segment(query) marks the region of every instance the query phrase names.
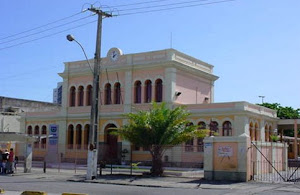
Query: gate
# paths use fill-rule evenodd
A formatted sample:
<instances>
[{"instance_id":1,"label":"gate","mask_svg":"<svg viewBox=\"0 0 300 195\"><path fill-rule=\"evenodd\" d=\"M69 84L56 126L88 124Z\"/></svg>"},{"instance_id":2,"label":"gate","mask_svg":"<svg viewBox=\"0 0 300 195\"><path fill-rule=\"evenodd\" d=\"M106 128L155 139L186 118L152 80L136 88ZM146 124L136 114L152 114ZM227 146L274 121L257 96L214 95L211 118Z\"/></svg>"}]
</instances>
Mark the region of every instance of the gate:
<instances>
[{"instance_id":1,"label":"gate","mask_svg":"<svg viewBox=\"0 0 300 195\"><path fill-rule=\"evenodd\" d=\"M296 160L287 160L287 147L285 143L260 142L255 142L251 141L251 164L252 180L258 181L281 182L295 182L300 181L300 161Z\"/></svg>"}]
</instances>

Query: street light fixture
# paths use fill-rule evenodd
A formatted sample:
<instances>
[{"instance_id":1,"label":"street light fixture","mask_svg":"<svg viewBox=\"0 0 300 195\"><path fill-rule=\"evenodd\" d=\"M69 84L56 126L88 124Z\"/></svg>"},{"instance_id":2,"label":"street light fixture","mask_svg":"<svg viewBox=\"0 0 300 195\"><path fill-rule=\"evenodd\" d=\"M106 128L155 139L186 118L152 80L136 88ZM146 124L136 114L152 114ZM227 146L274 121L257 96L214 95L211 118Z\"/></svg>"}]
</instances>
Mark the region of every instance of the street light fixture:
<instances>
[{"instance_id":1,"label":"street light fixture","mask_svg":"<svg viewBox=\"0 0 300 195\"><path fill-rule=\"evenodd\" d=\"M73 35L69 34L66 36L66 37L68 41L73 42L71 41L75 41L81 48L85 56L87 62L92 73L93 73L93 71L90 63L87 56L85 51L83 47L80 43L80 42L77 41Z\"/></svg>"},{"instance_id":2,"label":"street light fixture","mask_svg":"<svg viewBox=\"0 0 300 195\"><path fill-rule=\"evenodd\" d=\"M100 60L97 54L96 57L95 61L94 72L91 68L91 66L88 59L85 51L83 47L73 36L69 34L69 35L66 36L67 40L71 42L74 41L80 46L86 58L88 64L93 74L93 91L91 109L90 121L89 138L89 143L87 161L87 179L95 179L97 175L98 145L97 133L98 125L98 103L99 81L99 64Z\"/></svg>"},{"instance_id":3,"label":"street light fixture","mask_svg":"<svg viewBox=\"0 0 300 195\"><path fill-rule=\"evenodd\" d=\"M265 96L257 96L262 99L262 103L263 105L264 101Z\"/></svg>"}]
</instances>

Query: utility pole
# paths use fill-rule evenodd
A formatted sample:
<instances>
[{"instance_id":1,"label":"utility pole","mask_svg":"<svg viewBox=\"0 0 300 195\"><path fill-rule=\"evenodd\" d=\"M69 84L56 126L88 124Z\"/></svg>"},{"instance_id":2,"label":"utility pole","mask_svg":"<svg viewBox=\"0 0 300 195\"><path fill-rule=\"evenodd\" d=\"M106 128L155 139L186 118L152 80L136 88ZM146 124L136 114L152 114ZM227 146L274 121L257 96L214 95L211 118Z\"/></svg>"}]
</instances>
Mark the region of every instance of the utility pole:
<instances>
[{"instance_id":1,"label":"utility pole","mask_svg":"<svg viewBox=\"0 0 300 195\"><path fill-rule=\"evenodd\" d=\"M88 180L95 179L97 176L97 170L98 150L98 132L97 134L98 128L98 118L99 84L100 71L101 55L101 46L102 24L102 20L103 16L106 17L112 17L112 15L104 12L99 8L96 8L92 6L88 10L97 14L98 16L97 32L96 43L96 49L94 59L93 83L92 93L92 97L91 112L90 120L89 143L88 153L87 174L87 178Z\"/></svg>"}]
</instances>

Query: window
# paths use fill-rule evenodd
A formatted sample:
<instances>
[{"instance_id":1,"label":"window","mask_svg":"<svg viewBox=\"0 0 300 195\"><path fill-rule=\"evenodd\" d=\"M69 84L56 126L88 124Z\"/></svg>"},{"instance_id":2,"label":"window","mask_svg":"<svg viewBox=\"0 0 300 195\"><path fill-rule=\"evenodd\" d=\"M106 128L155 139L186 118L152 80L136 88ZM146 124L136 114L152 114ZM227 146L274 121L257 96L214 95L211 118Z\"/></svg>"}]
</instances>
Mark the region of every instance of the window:
<instances>
[{"instance_id":1,"label":"window","mask_svg":"<svg viewBox=\"0 0 300 195\"><path fill-rule=\"evenodd\" d=\"M148 79L145 83L145 103L150 103L152 100L152 82L149 80Z\"/></svg>"},{"instance_id":2,"label":"window","mask_svg":"<svg viewBox=\"0 0 300 195\"><path fill-rule=\"evenodd\" d=\"M206 129L206 123L201 121L201 122L198 123L198 127L199 125L198 129L202 130L200 129Z\"/></svg>"},{"instance_id":3,"label":"window","mask_svg":"<svg viewBox=\"0 0 300 195\"><path fill-rule=\"evenodd\" d=\"M231 122L227 121L226 120L223 124L223 133L222 131L223 135L224 136L232 136L232 126Z\"/></svg>"},{"instance_id":4,"label":"window","mask_svg":"<svg viewBox=\"0 0 300 195\"><path fill-rule=\"evenodd\" d=\"M43 125L42 128L42 132L41 133L43 138L41 140L41 148L45 149L46 148L47 138L47 129L45 125Z\"/></svg>"},{"instance_id":5,"label":"window","mask_svg":"<svg viewBox=\"0 0 300 195\"><path fill-rule=\"evenodd\" d=\"M193 145L194 139L193 138L191 139L187 141L186 140L185 147L185 151L188 152L192 152L193 151L193 147L194 143ZM186 125L187 126L191 126L194 124L191 122Z\"/></svg>"},{"instance_id":6,"label":"window","mask_svg":"<svg viewBox=\"0 0 300 195\"><path fill-rule=\"evenodd\" d=\"M67 139L68 149L73 149L74 139L74 126L73 125L69 125L68 130L68 136L67 137L68 141Z\"/></svg>"},{"instance_id":7,"label":"window","mask_svg":"<svg viewBox=\"0 0 300 195\"><path fill-rule=\"evenodd\" d=\"M70 101L70 105L69 103L70 107L74 107L75 105L75 101L76 97L75 99L76 94L76 90L74 86L70 88L70 95L69 93L70 97L69 99Z\"/></svg>"},{"instance_id":8,"label":"window","mask_svg":"<svg viewBox=\"0 0 300 195\"><path fill-rule=\"evenodd\" d=\"M134 99L134 103L141 103L141 82L140 81L136 81L134 86L135 94Z\"/></svg>"},{"instance_id":9,"label":"window","mask_svg":"<svg viewBox=\"0 0 300 195\"><path fill-rule=\"evenodd\" d=\"M89 106L90 106L92 101L92 86L90 85L87 86L87 90L86 105Z\"/></svg>"},{"instance_id":10,"label":"window","mask_svg":"<svg viewBox=\"0 0 300 195\"><path fill-rule=\"evenodd\" d=\"M28 126L27 130L27 134L30 135L32 135L32 126Z\"/></svg>"},{"instance_id":11,"label":"window","mask_svg":"<svg viewBox=\"0 0 300 195\"><path fill-rule=\"evenodd\" d=\"M39 131L39 126L35 126L34 133L35 136L39 136L40 132ZM34 142L34 148L39 148L39 142L37 141L38 142Z\"/></svg>"},{"instance_id":12,"label":"window","mask_svg":"<svg viewBox=\"0 0 300 195\"><path fill-rule=\"evenodd\" d=\"M197 138L197 151L199 152L203 152L204 151L203 144L204 146L203 139L203 138Z\"/></svg>"},{"instance_id":13,"label":"window","mask_svg":"<svg viewBox=\"0 0 300 195\"><path fill-rule=\"evenodd\" d=\"M88 123L86 126L85 124L84 133L84 149L88 149L89 137L90 126Z\"/></svg>"},{"instance_id":14,"label":"window","mask_svg":"<svg viewBox=\"0 0 300 195\"><path fill-rule=\"evenodd\" d=\"M163 92L162 80L161 79L157 79L155 83L155 98L156 102L162 102Z\"/></svg>"},{"instance_id":15,"label":"window","mask_svg":"<svg viewBox=\"0 0 300 195\"><path fill-rule=\"evenodd\" d=\"M83 106L84 98L84 90L83 86L80 86L78 89L78 106Z\"/></svg>"},{"instance_id":16,"label":"window","mask_svg":"<svg viewBox=\"0 0 300 195\"><path fill-rule=\"evenodd\" d=\"M108 82L105 86L105 102L103 102L107 105L111 104L111 86Z\"/></svg>"},{"instance_id":17,"label":"window","mask_svg":"<svg viewBox=\"0 0 300 195\"><path fill-rule=\"evenodd\" d=\"M121 100L121 92L120 83L119 82L115 84L114 87L114 104L120 104Z\"/></svg>"},{"instance_id":18,"label":"window","mask_svg":"<svg viewBox=\"0 0 300 195\"><path fill-rule=\"evenodd\" d=\"M193 143L194 139L193 138L191 139L187 141L186 140L185 147L185 151L188 152L192 152L193 150Z\"/></svg>"},{"instance_id":19,"label":"window","mask_svg":"<svg viewBox=\"0 0 300 195\"><path fill-rule=\"evenodd\" d=\"M210 129L210 135L214 135L214 134L219 132L218 125L219 124L215 121L211 121L209 125Z\"/></svg>"},{"instance_id":20,"label":"window","mask_svg":"<svg viewBox=\"0 0 300 195\"><path fill-rule=\"evenodd\" d=\"M76 127L76 145L77 149L81 149L81 145L82 141L81 142L82 138L82 127L79 123Z\"/></svg>"}]
</instances>

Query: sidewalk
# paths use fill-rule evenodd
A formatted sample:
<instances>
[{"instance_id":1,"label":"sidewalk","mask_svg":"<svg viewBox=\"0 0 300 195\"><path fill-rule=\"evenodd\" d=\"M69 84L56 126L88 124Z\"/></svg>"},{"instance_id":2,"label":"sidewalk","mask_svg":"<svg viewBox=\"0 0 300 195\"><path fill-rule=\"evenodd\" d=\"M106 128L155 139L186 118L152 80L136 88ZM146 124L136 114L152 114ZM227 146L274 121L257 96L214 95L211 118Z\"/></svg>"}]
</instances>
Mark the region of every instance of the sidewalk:
<instances>
[{"instance_id":1,"label":"sidewalk","mask_svg":"<svg viewBox=\"0 0 300 195\"><path fill-rule=\"evenodd\" d=\"M103 175L94 180L86 180L86 174L85 170L77 170L76 174L73 170L60 169L59 173L57 169L52 169L48 168L46 174L42 173L41 169L32 168L32 173L23 173L19 172L11 175L11 176L27 178L41 178L52 181L58 181L63 182L67 181L78 182L83 182L105 184L120 185L137 186L148 187L171 188L179 188L202 189L216 189L223 190L228 189L237 191L251 191L251 193L256 193L270 190L274 190L283 193L285 192L300 193L300 183L272 183L250 182L242 182L238 183L221 181L207 181L203 179L203 172L199 172L193 173L193 171L182 171L180 177L177 171L175 176L171 171L166 171L167 176L161 177L153 177L144 175L137 173L131 176L126 172L115 172L112 176L108 170L104 170Z\"/></svg>"}]
</instances>

